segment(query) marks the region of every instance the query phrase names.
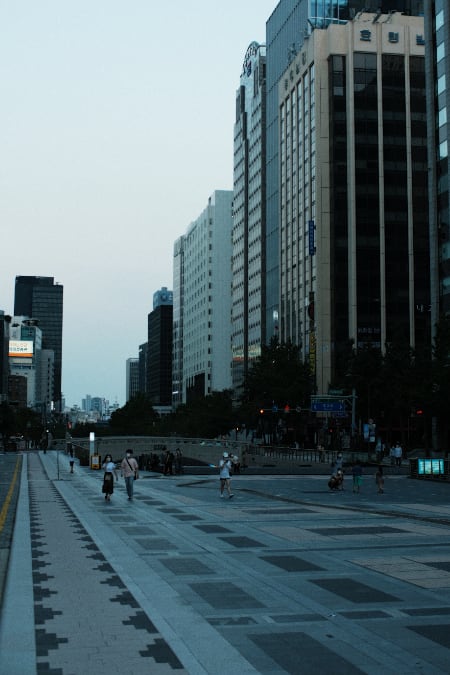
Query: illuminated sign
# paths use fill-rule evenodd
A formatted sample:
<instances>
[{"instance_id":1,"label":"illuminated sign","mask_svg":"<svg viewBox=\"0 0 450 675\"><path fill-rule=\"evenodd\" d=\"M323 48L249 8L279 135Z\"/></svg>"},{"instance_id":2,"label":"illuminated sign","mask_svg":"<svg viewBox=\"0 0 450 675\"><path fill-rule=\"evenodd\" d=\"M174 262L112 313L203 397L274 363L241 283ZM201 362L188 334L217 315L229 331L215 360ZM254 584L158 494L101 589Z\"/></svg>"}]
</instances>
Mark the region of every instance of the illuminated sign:
<instances>
[{"instance_id":1,"label":"illuminated sign","mask_svg":"<svg viewBox=\"0 0 450 675\"><path fill-rule=\"evenodd\" d=\"M33 356L33 341L25 340L9 340L9 357L32 358Z\"/></svg>"},{"instance_id":2,"label":"illuminated sign","mask_svg":"<svg viewBox=\"0 0 450 675\"><path fill-rule=\"evenodd\" d=\"M444 459L418 459L418 475L444 475Z\"/></svg>"}]
</instances>

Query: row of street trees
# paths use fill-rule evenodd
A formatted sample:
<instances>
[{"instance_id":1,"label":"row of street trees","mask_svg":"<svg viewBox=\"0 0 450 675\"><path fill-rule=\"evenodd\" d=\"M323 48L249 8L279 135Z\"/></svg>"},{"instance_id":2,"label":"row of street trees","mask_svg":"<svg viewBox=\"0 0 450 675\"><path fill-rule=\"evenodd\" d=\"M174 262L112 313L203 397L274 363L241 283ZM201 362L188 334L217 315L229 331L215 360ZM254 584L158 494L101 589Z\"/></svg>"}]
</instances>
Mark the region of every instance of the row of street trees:
<instances>
[{"instance_id":1,"label":"row of street trees","mask_svg":"<svg viewBox=\"0 0 450 675\"><path fill-rule=\"evenodd\" d=\"M297 443L309 446L316 442L318 431L331 426L334 432L345 430L353 436L357 444L364 424L373 418L379 435L389 444L398 440L406 447L450 449L449 426L450 378L450 317L443 317L439 323L432 351L414 350L400 340L387 345L384 351L370 347L356 349L349 343L347 353L339 355L336 380L330 386L348 396L354 394L356 429L351 430L351 415L333 420L310 412L311 395L316 394L308 363L303 361L298 347L290 343L280 343L275 337L250 368L241 398L233 401L232 391L215 392L208 396L180 406L171 415L159 417L147 396L140 394L114 413L107 428L102 427L101 435L143 435L215 438L245 428L251 441L255 434L267 443ZM38 414L26 409L18 410L3 402L0 406L0 433L5 439L12 435L23 435L38 441L43 431ZM83 436L90 430L98 431L94 424L93 429L82 426L71 430L74 436Z\"/></svg>"}]
</instances>

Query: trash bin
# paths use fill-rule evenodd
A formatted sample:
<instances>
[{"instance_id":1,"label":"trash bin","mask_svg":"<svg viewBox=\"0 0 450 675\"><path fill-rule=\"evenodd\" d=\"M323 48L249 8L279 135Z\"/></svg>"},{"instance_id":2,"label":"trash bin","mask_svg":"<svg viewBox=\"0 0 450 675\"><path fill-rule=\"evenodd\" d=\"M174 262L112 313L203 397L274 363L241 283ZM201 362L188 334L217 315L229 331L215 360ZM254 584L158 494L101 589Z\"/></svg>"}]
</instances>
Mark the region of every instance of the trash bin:
<instances>
[{"instance_id":1,"label":"trash bin","mask_svg":"<svg viewBox=\"0 0 450 675\"><path fill-rule=\"evenodd\" d=\"M101 459L100 455L96 454L95 454L91 456L91 461L90 468L96 470L100 469L101 467Z\"/></svg>"}]
</instances>

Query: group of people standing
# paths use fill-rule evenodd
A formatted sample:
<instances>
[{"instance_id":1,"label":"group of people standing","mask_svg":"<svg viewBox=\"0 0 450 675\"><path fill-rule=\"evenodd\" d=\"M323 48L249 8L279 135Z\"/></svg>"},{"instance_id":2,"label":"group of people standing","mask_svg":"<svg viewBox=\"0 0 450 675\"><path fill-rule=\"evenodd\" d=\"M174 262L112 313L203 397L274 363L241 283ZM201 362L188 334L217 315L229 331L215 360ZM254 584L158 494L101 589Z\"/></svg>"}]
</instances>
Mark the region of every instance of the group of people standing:
<instances>
[{"instance_id":1,"label":"group of people standing","mask_svg":"<svg viewBox=\"0 0 450 675\"><path fill-rule=\"evenodd\" d=\"M344 481L343 458L342 453L338 453L332 468L332 474L327 484L331 490L343 490ZM353 493L359 493L362 485L363 469L359 460L355 460L352 465L351 471L352 475ZM401 467L403 458L403 449L398 441L390 450L389 454L391 466ZM378 494L384 493L385 476L381 457L375 473L375 481Z\"/></svg>"}]
</instances>

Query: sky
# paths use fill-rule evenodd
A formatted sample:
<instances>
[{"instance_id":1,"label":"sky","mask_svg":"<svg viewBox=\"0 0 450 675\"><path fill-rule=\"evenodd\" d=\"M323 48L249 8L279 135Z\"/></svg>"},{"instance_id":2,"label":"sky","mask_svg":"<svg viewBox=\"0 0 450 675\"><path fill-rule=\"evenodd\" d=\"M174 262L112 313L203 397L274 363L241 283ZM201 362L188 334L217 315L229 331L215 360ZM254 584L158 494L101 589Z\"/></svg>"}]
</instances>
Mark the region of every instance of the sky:
<instances>
[{"instance_id":1,"label":"sky","mask_svg":"<svg viewBox=\"0 0 450 675\"><path fill-rule=\"evenodd\" d=\"M265 43L265 25L278 0L167 0L3 0L0 4L0 220L3 241L0 271L0 309L12 315L14 307L14 280L17 275L50 276L64 286L63 362L62 387L67 406L79 405L87 393L124 405L126 359L138 356L139 345L147 341L147 317L153 308L153 293L164 286L173 289L173 244L205 208L209 197L215 189L233 189L233 127L235 116L235 98L246 50L252 41Z\"/></svg>"}]
</instances>

